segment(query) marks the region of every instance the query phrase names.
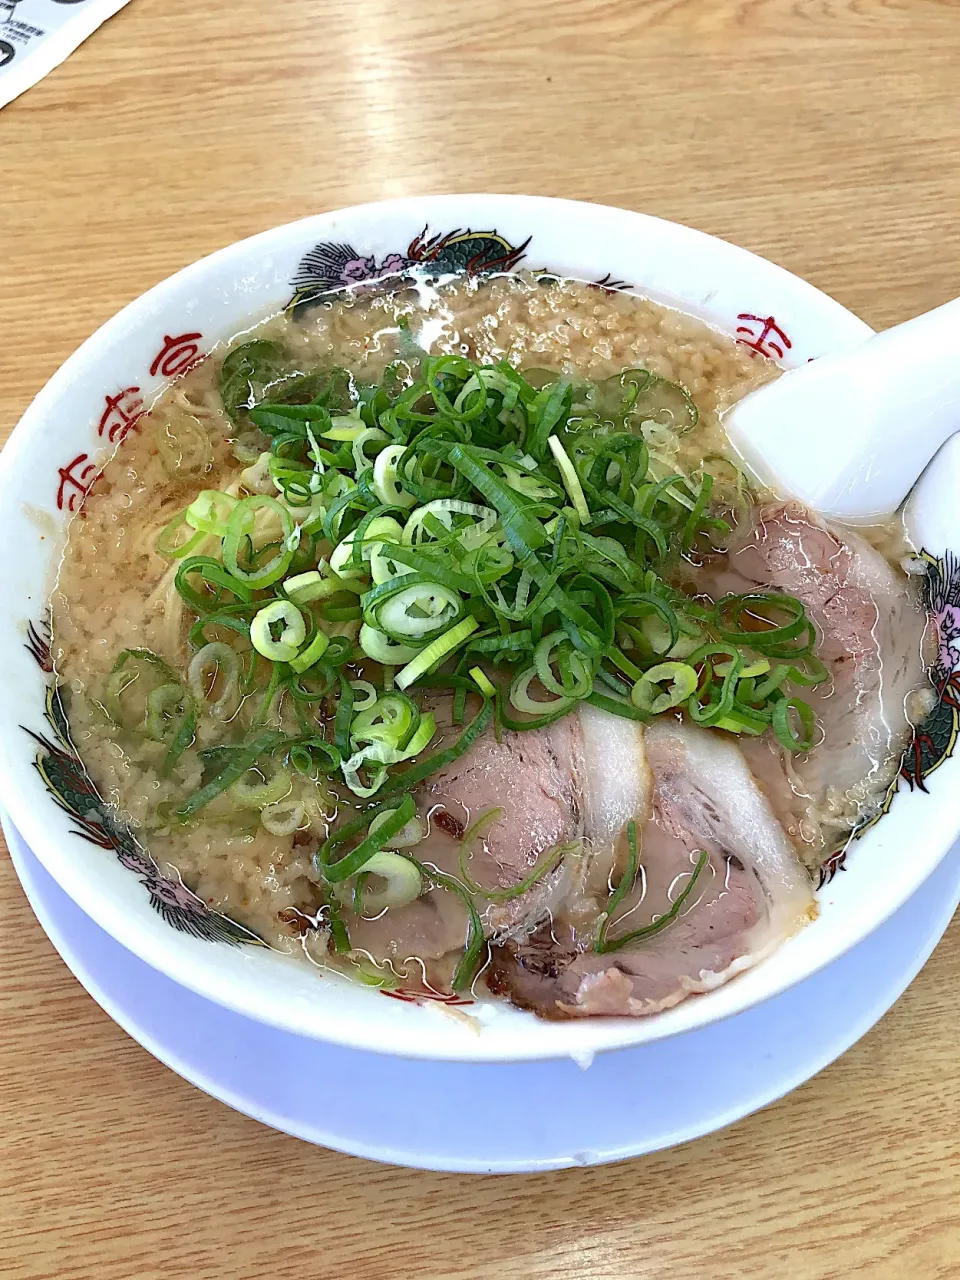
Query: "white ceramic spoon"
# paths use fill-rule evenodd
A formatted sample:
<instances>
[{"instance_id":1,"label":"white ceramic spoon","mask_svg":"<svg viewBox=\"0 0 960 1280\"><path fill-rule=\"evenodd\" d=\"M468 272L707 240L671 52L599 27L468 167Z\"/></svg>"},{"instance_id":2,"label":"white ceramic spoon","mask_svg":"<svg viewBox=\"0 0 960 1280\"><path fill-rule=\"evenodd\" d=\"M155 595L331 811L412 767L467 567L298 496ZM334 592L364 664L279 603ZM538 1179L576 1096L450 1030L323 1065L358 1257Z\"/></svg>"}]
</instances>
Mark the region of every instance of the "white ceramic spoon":
<instances>
[{"instance_id":1,"label":"white ceramic spoon","mask_svg":"<svg viewBox=\"0 0 960 1280\"><path fill-rule=\"evenodd\" d=\"M782 495L795 497L827 517L856 522L886 516L897 509L940 446L960 428L960 298L870 338L860 347L840 355L824 357L792 371L741 400L726 415L723 423L734 446L760 480Z\"/></svg>"}]
</instances>

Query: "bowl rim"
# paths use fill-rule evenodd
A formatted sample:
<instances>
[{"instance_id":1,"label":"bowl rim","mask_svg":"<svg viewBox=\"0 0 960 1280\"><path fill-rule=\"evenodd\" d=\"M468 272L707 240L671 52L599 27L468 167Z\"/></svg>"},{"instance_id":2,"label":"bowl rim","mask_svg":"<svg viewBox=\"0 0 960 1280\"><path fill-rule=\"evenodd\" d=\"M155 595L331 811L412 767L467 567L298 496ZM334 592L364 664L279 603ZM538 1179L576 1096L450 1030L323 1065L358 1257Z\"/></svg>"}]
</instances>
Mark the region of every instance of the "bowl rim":
<instances>
[{"instance_id":1,"label":"bowl rim","mask_svg":"<svg viewBox=\"0 0 960 1280\"><path fill-rule=\"evenodd\" d=\"M492 1052L469 1039L439 1047L402 1036L403 1044L383 1043L383 1035L366 1035L334 1025L303 1030L283 1011L262 1002L254 1009L234 978L224 981L186 952L139 935L135 923L83 877L73 873L69 861L48 837L37 804L11 784L7 768L0 768L0 801L43 864L87 914L135 954L195 992L262 1022L357 1048L405 1056L482 1061L511 1061L568 1056L588 1058L595 1052L632 1045L690 1031L759 1004L813 974L861 940L897 910L949 850L960 823L947 820L941 803L934 838L939 852L924 862L922 874L908 875L863 930L750 999L715 1000L720 991L736 990L743 976L707 996L689 998L681 1007L693 1015L680 1020L663 1013L643 1019L611 1018L582 1019L564 1023L537 1023L539 1043L514 1053L502 1045ZM62 364L29 405L0 454L0 505L15 498L15 480L23 455L34 446L36 432L70 386L76 374L102 358L104 350L131 332L147 317L163 316L165 306L214 268L274 247L311 227L320 236L333 225L371 217L385 219L412 211L436 219L473 205L525 212L534 226L545 217L570 216L601 221L612 218L635 231L645 227L668 231L711 254L742 264L761 263L765 274L847 329L851 343L866 338L874 331L845 307L807 281L745 249L682 224L613 206L541 196L476 194L430 195L371 202L313 215L271 228L226 246L182 268L131 301L87 338ZM0 727L0 759L7 755L14 729L8 724ZM686 302L673 304L692 312Z\"/></svg>"}]
</instances>

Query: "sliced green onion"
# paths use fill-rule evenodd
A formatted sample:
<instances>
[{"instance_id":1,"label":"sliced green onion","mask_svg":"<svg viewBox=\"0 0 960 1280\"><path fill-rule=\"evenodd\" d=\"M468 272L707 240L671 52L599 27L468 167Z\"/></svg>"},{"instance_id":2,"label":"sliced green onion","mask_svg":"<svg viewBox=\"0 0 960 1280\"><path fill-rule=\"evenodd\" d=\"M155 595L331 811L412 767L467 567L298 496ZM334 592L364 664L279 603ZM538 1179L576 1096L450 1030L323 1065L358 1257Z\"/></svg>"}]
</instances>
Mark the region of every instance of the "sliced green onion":
<instances>
[{"instance_id":1,"label":"sliced green onion","mask_svg":"<svg viewBox=\"0 0 960 1280\"><path fill-rule=\"evenodd\" d=\"M323 632L318 630L310 644L301 652L289 660L291 668L297 673L301 673L307 670L321 659L329 647L329 637Z\"/></svg>"},{"instance_id":2,"label":"sliced green onion","mask_svg":"<svg viewBox=\"0 0 960 1280\"><path fill-rule=\"evenodd\" d=\"M376 988L382 991L393 991L400 985L400 981L387 960L382 966L370 960L369 956L362 953L351 957L352 967L350 971L352 977L363 985Z\"/></svg>"},{"instance_id":3,"label":"sliced green onion","mask_svg":"<svg viewBox=\"0 0 960 1280\"><path fill-rule=\"evenodd\" d=\"M156 741L164 741L170 734L170 730L183 715L186 695L180 683L170 683L156 687L147 695L145 725L147 735ZM174 711L180 713L176 721L173 715Z\"/></svg>"},{"instance_id":4,"label":"sliced green onion","mask_svg":"<svg viewBox=\"0 0 960 1280\"><path fill-rule=\"evenodd\" d=\"M387 881L382 889L372 889L364 883L360 891L361 915L379 915L382 911L407 905L418 898L423 890L423 879L417 866L407 857L390 851L380 850L372 855L363 866L361 876L375 875Z\"/></svg>"},{"instance_id":5,"label":"sliced green onion","mask_svg":"<svg viewBox=\"0 0 960 1280\"><path fill-rule=\"evenodd\" d=\"M160 769L161 777L168 777L179 759L195 740L197 721L196 711L192 703L184 713L178 729L171 743Z\"/></svg>"},{"instance_id":6,"label":"sliced green onion","mask_svg":"<svg viewBox=\"0 0 960 1280\"><path fill-rule=\"evenodd\" d=\"M121 650L107 679L104 695L104 708L111 719L122 728L141 729L145 727L149 713L148 694L159 686L179 686L176 675L166 662L150 650L139 648ZM153 680L143 692L143 714L136 725L126 724L122 698L129 688L141 688L141 680L146 681L149 676Z\"/></svg>"},{"instance_id":7,"label":"sliced green onion","mask_svg":"<svg viewBox=\"0 0 960 1280\"><path fill-rule=\"evenodd\" d=\"M433 713L428 713L422 716L420 724L403 749L402 759L408 759L416 756L429 745L436 733L436 721Z\"/></svg>"},{"instance_id":8,"label":"sliced green onion","mask_svg":"<svg viewBox=\"0 0 960 1280\"><path fill-rule=\"evenodd\" d=\"M284 579L281 585L285 595L297 605L303 605L319 599L327 598L341 589L341 584L335 579L324 578L318 571L312 570Z\"/></svg>"},{"instance_id":9,"label":"sliced green onion","mask_svg":"<svg viewBox=\"0 0 960 1280\"><path fill-rule=\"evenodd\" d=\"M181 562L174 579L175 589L191 608L201 615L222 604L224 591L228 591L240 603L250 603L254 597L251 589L236 579L214 558L206 556L191 556ZM189 580L197 575L210 591L197 591Z\"/></svg>"},{"instance_id":10,"label":"sliced green onion","mask_svg":"<svg viewBox=\"0 0 960 1280\"><path fill-rule=\"evenodd\" d=\"M185 512L179 512L164 528L158 536L155 546L158 553L169 559L177 559L189 555L203 540L205 535L187 523ZM178 537L186 528L190 531L185 541L177 541Z\"/></svg>"},{"instance_id":11,"label":"sliced green onion","mask_svg":"<svg viewBox=\"0 0 960 1280\"><path fill-rule=\"evenodd\" d=\"M726 665L726 670L717 699L709 698L705 703L701 703L698 693L691 694L687 704L688 713L695 722L706 727L714 726L733 709L737 681L743 665L743 657L740 651L728 645L705 645L694 651L690 656L690 666L704 660L708 661L716 654L720 654L731 659Z\"/></svg>"},{"instance_id":12,"label":"sliced green onion","mask_svg":"<svg viewBox=\"0 0 960 1280\"><path fill-rule=\"evenodd\" d=\"M379 695L370 706L362 708L354 717L351 726L351 735L358 740L375 740L375 736L366 736L381 728L387 731L389 741L396 745L406 737L419 720L419 709L412 699L401 693Z\"/></svg>"},{"instance_id":13,"label":"sliced green onion","mask_svg":"<svg viewBox=\"0 0 960 1280\"><path fill-rule=\"evenodd\" d=\"M338 907L332 899L328 898L324 905L329 923L331 941L337 954L347 954L352 949L348 931L340 915Z\"/></svg>"},{"instance_id":14,"label":"sliced green onion","mask_svg":"<svg viewBox=\"0 0 960 1280\"><path fill-rule=\"evenodd\" d=\"M394 643L380 631L367 624L363 624L360 629L359 644L366 656L385 665L397 665L408 662L419 654L419 648L408 645Z\"/></svg>"},{"instance_id":15,"label":"sliced green onion","mask_svg":"<svg viewBox=\"0 0 960 1280\"><path fill-rule=\"evenodd\" d=\"M633 720L642 723L649 719L648 715L637 708L629 701L623 698L606 694L596 688L586 700L589 704L616 716Z\"/></svg>"},{"instance_id":16,"label":"sliced green onion","mask_svg":"<svg viewBox=\"0 0 960 1280\"><path fill-rule=\"evenodd\" d=\"M372 747L366 747L356 752L342 762L341 771L345 784L353 794L363 799L367 799L376 794L387 780L387 768L385 762L377 758L378 752ZM366 768L371 781L365 783L360 774L361 768Z\"/></svg>"},{"instance_id":17,"label":"sliced green onion","mask_svg":"<svg viewBox=\"0 0 960 1280\"><path fill-rule=\"evenodd\" d=\"M655 935L668 926L680 913L708 861L708 853L701 852L689 880L668 911L651 924L639 928L617 938L608 940L607 933L616 909L634 886L639 869L639 858L636 823L632 819L627 826L629 854L627 867L619 885L609 899L594 945L595 953L609 954L617 951L628 945Z\"/></svg>"},{"instance_id":18,"label":"sliced green onion","mask_svg":"<svg viewBox=\"0 0 960 1280\"><path fill-rule=\"evenodd\" d=\"M529 685L539 676L535 665L517 674L512 681L509 692L509 702L521 713L539 717L546 715L556 718L566 713L577 701L575 697L560 695L548 700L536 700L529 695Z\"/></svg>"},{"instance_id":19,"label":"sliced green onion","mask_svg":"<svg viewBox=\"0 0 960 1280\"><path fill-rule=\"evenodd\" d=\"M294 520L288 509L275 498L265 495L254 495L237 501L229 517L223 542L223 562L231 575L252 589L263 589L282 579L292 560L295 548L287 546L294 534ZM242 540L251 538L256 528L257 514L260 510L272 513L280 524L279 550L266 564L250 570L240 566L239 559Z\"/></svg>"},{"instance_id":20,"label":"sliced green onion","mask_svg":"<svg viewBox=\"0 0 960 1280\"><path fill-rule=\"evenodd\" d=\"M337 704L334 721L334 743L341 757L345 758L349 755L351 742L350 737L350 731L353 715L354 690L341 670L339 677L339 686L340 696Z\"/></svg>"},{"instance_id":21,"label":"sliced green onion","mask_svg":"<svg viewBox=\"0 0 960 1280\"><path fill-rule=\"evenodd\" d=\"M761 658L745 666L740 670L738 679L742 680L754 678L766 674L771 670L769 660ZM714 670L717 674L722 676L726 675L729 669L729 664L714 664Z\"/></svg>"},{"instance_id":22,"label":"sliced green onion","mask_svg":"<svg viewBox=\"0 0 960 1280\"><path fill-rule=\"evenodd\" d=\"M438 583L420 581L421 574L406 574L386 585L391 589L383 595L383 588L376 588L365 596L363 601L365 618L399 643L424 641L459 619L463 611L463 603L458 593ZM411 585L403 584L412 579Z\"/></svg>"},{"instance_id":23,"label":"sliced green onion","mask_svg":"<svg viewBox=\"0 0 960 1280\"><path fill-rule=\"evenodd\" d=\"M356 440L367 428L359 416L355 418L349 415L342 415L331 419L333 425L323 433L323 439L339 442L351 442Z\"/></svg>"},{"instance_id":24,"label":"sliced green onion","mask_svg":"<svg viewBox=\"0 0 960 1280\"><path fill-rule=\"evenodd\" d=\"M315 780L319 774L325 776L335 773L340 767L341 761L340 754L335 746L321 738L315 736L300 739L291 745L288 754L289 763L300 773Z\"/></svg>"},{"instance_id":25,"label":"sliced green onion","mask_svg":"<svg viewBox=\"0 0 960 1280\"><path fill-rule=\"evenodd\" d=\"M191 691L196 700L201 703L207 702L217 682L221 682L220 696L210 706L211 713L218 718L222 718L235 700L239 690L239 658L235 650L224 642L213 642L205 645L192 657L188 671L188 680ZM213 670L212 678L209 673L212 666Z\"/></svg>"},{"instance_id":26,"label":"sliced green onion","mask_svg":"<svg viewBox=\"0 0 960 1280\"><path fill-rule=\"evenodd\" d=\"M421 714L416 705L402 693L385 694L369 711L356 715L350 727L350 739L356 745L366 743L342 764L342 774L347 785L357 796L368 797L380 790L387 778L387 767L415 757L429 745L437 730L434 713ZM372 767L372 781L364 784L359 774L360 767ZM397 709L391 714L392 707Z\"/></svg>"},{"instance_id":27,"label":"sliced green onion","mask_svg":"<svg viewBox=\"0 0 960 1280\"><path fill-rule=\"evenodd\" d=\"M696 690L699 679L697 671L689 665L678 662L667 662L653 667L646 671L635 684L631 693L631 699L638 708L652 716L684 703ZM669 680L670 684L665 691L658 686Z\"/></svg>"},{"instance_id":28,"label":"sliced green onion","mask_svg":"<svg viewBox=\"0 0 960 1280\"><path fill-rule=\"evenodd\" d=\"M541 683L547 691L562 697L578 699L584 698L592 691L597 664L572 647L570 639L564 630L558 630L543 638L534 650L534 664ZM553 663L557 664L561 672L559 681L553 673Z\"/></svg>"},{"instance_id":29,"label":"sliced green onion","mask_svg":"<svg viewBox=\"0 0 960 1280\"><path fill-rule=\"evenodd\" d=\"M799 658L802 668L793 662L789 668L790 678L796 684L809 687L815 686L828 680L830 674L823 661L810 652Z\"/></svg>"},{"instance_id":30,"label":"sliced green onion","mask_svg":"<svg viewBox=\"0 0 960 1280\"><path fill-rule=\"evenodd\" d=\"M774 731L780 744L792 752L804 752L810 750L813 744L815 729L814 713L807 702L795 697L781 699L775 703L772 722ZM799 732L794 731L790 718L791 710L796 714L800 727Z\"/></svg>"},{"instance_id":31,"label":"sliced green onion","mask_svg":"<svg viewBox=\"0 0 960 1280\"><path fill-rule=\"evenodd\" d=\"M368 832L365 838L351 851L334 861L331 856L345 835L343 829L338 835L327 840L321 847L317 855L317 869L328 884L339 884L361 870L374 854L386 848L392 838L398 834L415 815L415 806L412 796L407 795L380 826L375 833Z\"/></svg>"},{"instance_id":32,"label":"sliced green onion","mask_svg":"<svg viewBox=\"0 0 960 1280\"><path fill-rule=\"evenodd\" d=\"M469 673L482 693L488 697L493 697L496 693L496 688L488 678L481 667L476 666L470 669Z\"/></svg>"},{"instance_id":33,"label":"sliced green onion","mask_svg":"<svg viewBox=\"0 0 960 1280\"><path fill-rule=\"evenodd\" d=\"M455 992L469 990L473 985L480 963L480 959L487 944L479 914L466 888L455 878L419 862L410 855L409 859L423 877L438 887L446 889L460 898L468 914L468 931L464 952L455 970L451 984Z\"/></svg>"},{"instance_id":34,"label":"sliced green onion","mask_svg":"<svg viewBox=\"0 0 960 1280\"><path fill-rule=\"evenodd\" d=\"M645 591L623 596L617 603L616 610L618 623L627 618L639 617L642 636L653 652L659 655L667 655L680 638L680 625L677 612L667 600L653 592Z\"/></svg>"},{"instance_id":35,"label":"sliced green onion","mask_svg":"<svg viewBox=\"0 0 960 1280\"><path fill-rule=\"evenodd\" d=\"M476 617L471 616L463 619L445 633L430 643L396 675L396 685L403 691L422 676L428 673L463 644L480 625Z\"/></svg>"},{"instance_id":36,"label":"sliced green onion","mask_svg":"<svg viewBox=\"0 0 960 1280\"><path fill-rule=\"evenodd\" d=\"M711 495L713 487L713 477L707 473L702 479L696 499L685 522L681 537L681 548L685 551L690 550L696 536L700 529L702 519Z\"/></svg>"},{"instance_id":37,"label":"sliced green onion","mask_svg":"<svg viewBox=\"0 0 960 1280\"><path fill-rule=\"evenodd\" d=\"M458 852L458 863L461 879L469 891L494 902L506 902L521 896L533 887L538 881L558 864L562 857L574 847L570 844L557 846L545 852L523 880L514 885L502 888L482 886L471 877L468 868L469 859L473 844L492 824L504 816L503 808L492 808L475 820L463 835Z\"/></svg>"},{"instance_id":38,"label":"sliced green onion","mask_svg":"<svg viewBox=\"0 0 960 1280\"><path fill-rule=\"evenodd\" d=\"M579 477L573 464L560 440L555 436L549 436L548 444L559 468L564 485L575 510L583 523L587 524L590 519L590 513Z\"/></svg>"},{"instance_id":39,"label":"sliced green onion","mask_svg":"<svg viewBox=\"0 0 960 1280\"><path fill-rule=\"evenodd\" d=\"M366 573L366 564L374 553L385 543L399 543L402 536L402 526L391 516L382 516L371 519L361 533L360 527L345 536L332 551L330 558L330 567L343 579L360 576ZM355 543L360 532L360 544Z\"/></svg>"},{"instance_id":40,"label":"sliced green onion","mask_svg":"<svg viewBox=\"0 0 960 1280\"><path fill-rule=\"evenodd\" d=\"M722 638L738 644L745 644L756 650L779 657L801 656L810 651L815 641L815 633L803 605L797 598L779 592L750 592L726 596L717 602L715 609L715 624L717 631ZM785 621L778 623L769 613L785 615Z\"/></svg>"},{"instance_id":41,"label":"sliced green onion","mask_svg":"<svg viewBox=\"0 0 960 1280\"><path fill-rule=\"evenodd\" d=\"M427 534L432 521L437 521L454 540L467 549L481 545L488 540L498 520L498 513L490 507L456 498L444 498L431 501L417 508L408 519L403 530L403 543L408 546L429 545ZM454 533L454 519L456 515L473 517L473 523L460 527Z\"/></svg>"},{"instance_id":42,"label":"sliced green onion","mask_svg":"<svg viewBox=\"0 0 960 1280\"><path fill-rule=\"evenodd\" d=\"M402 444L392 444L385 447L377 456L373 465L374 473L373 486L378 498L386 505L408 508L416 506L417 500L415 496L402 488L397 482L398 478L397 463L406 451L408 446Z\"/></svg>"},{"instance_id":43,"label":"sliced green onion","mask_svg":"<svg viewBox=\"0 0 960 1280\"><path fill-rule=\"evenodd\" d=\"M303 616L298 608L291 602L284 600L277 600L263 608L255 615L250 625L251 643L260 654L274 662L292 662L305 638L306 628ZM275 640L271 629L276 626L282 627L280 636Z\"/></svg>"},{"instance_id":44,"label":"sliced green onion","mask_svg":"<svg viewBox=\"0 0 960 1280\"><path fill-rule=\"evenodd\" d=\"M214 534L222 537L226 532L227 522L237 502L236 498L217 490L202 490L183 514L187 523L195 529L205 534Z\"/></svg>"},{"instance_id":45,"label":"sliced green onion","mask_svg":"<svg viewBox=\"0 0 960 1280\"><path fill-rule=\"evenodd\" d=\"M173 816L182 820L188 819L247 773L249 769L263 757L274 751L283 739L283 735L273 730L260 735L246 747L239 748L232 754L224 768L208 783L202 787L172 811Z\"/></svg>"},{"instance_id":46,"label":"sliced green onion","mask_svg":"<svg viewBox=\"0 0 960 1280\"><path fill-rule=\"evenodd\" d=\"M303 804L298 800L290 798L269 803L262 808L260 815L261 825L273 835L282 836L291 835L304 825L306 814Z\"/></svg>"},{"instance_id":47,"label":"sliced green onion","mask_svg":"<svg viewBox=\"0 0 960 1280\"><path fill-rule=\"evenodd\" d=\"M769 728L771 723L770 717L753 713L751 709L736 703L729 714L717 721L714 727L738 734L744 733L759 736Z\"/></svg>"},{"instance_id":48,"label":"sliced green onion","mask_svg":"<svg viewBox=\"0 0 960 1280\"><path fill-rule=\"evenodd\" d=\"M292 785L289 773L282 764L271 760L272 774L268 777L261 766L250 766L230 785L230 792L233 799L244 808L259 809L278 803L290 794ZM248 780L247 773L255 772L258 777L254 780Z\"/></svg>"},{"instance_id":49,"label":"sliced green onion","mask_svg":"<svg viewBox=\"0 0 960 1280\"><path fill-rule=\"evenodd\" d=\"M369 443L386 442L390 439L385 432L373 427L366 427L353 437L351 444L351 449L354 461L355 473L358 478L364 471L372 470L374 462L364 454L364 448Z\"/></svg>"},{"instance_id":50,"label":"sliced green onion","mask_svg":"<svg viewBox=\"0 0 960 1280\"><path fill-rule=\"evenodd\" d=\"M350 686L354 692L354 712L368 711L376 702L378 697L378 691L375 685L366 680L358 679L349 681ZM365 695L362 701L357 700L357 694Z\"/></svg>"},{"instance_id":51,"label":"sliced green onion","mask_svg":"<svg viewBox=\"0 0 960 1280\"><path fill-rule=\"evenodd\" d=\"M474 717L467 725L456 742L419 760L395 776L388 779L381 791L382 798L398 791L409 791L425 778L446 767L465 753L489 727L494 715L494 705L491 699L483 696L481 706ZM460 678L454 676L425 678L424 683L439 682L441 686L457 687ZM471 693L475 690L469 682L465 682Z\"/></svg>"},{"instance_id":52,"label":"sliced green onion","mask_svg":"<svg viewBox=\"0 0 960 1280\"><path fill-rule=\"evenodd\" d=\"M415 815L390 841L390 849L396 849L415 846L423 839L424 832L420 820ZM376 815L370 825L369 829L371 834L374 834L380 829L393 813L394 809L387 809Z\"/></svg>"},{"instance_id":53,"label":"sliced green onion","mask_svg":"<svg viewBox=\"0 0 960 1280\"><path fill-rule=\"evenodd\" d=\"M779 664L770 671L768 678L754 687L752 698L758 702L766 699L780 690L785 681L790 678L795 669L788 663Z\"/></svg>"}]
</instances>

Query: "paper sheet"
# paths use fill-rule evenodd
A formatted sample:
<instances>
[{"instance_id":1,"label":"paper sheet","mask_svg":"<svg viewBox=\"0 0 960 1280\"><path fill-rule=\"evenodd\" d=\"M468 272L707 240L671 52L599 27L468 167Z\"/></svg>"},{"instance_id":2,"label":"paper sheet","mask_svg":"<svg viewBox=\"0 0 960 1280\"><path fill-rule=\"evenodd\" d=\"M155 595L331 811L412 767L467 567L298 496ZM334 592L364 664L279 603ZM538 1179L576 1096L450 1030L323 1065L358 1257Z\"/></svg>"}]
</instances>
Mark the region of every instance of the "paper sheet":
<instances>
[{"instance_id":1,"label":"paper sheet","mask_svg":"<svg viewBox=\"0 0 960 1280\"><path fill-rule=\"evenodd\" d=\"M27 90L62 62L91 34L130 0L0 0L0 108Z\"/></svg>"}]
</instances>

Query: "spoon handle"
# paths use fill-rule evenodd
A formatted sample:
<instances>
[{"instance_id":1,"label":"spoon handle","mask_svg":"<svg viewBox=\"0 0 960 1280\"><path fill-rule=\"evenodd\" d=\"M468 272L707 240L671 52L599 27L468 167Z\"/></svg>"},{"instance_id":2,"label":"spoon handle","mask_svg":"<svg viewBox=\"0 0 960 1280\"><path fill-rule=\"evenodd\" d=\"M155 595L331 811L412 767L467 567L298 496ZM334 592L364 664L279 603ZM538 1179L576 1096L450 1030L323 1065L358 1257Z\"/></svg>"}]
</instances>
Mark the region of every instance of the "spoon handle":
<instances>
[{"instance_id":1,"label":"spoon handle","mask_svg":"<svg viewBox=\"0 0 960 1280\"><path fill-rule=\"evenodd\" d=\"M829 517L857 521L886 516L897 509L941 444L960 428L960 303L958 299L874 336L853 351L820 359L787 374L733 406L723 421L733 444L762 481L784 495L794 496Z\"/></svg>"}]
</instances>

